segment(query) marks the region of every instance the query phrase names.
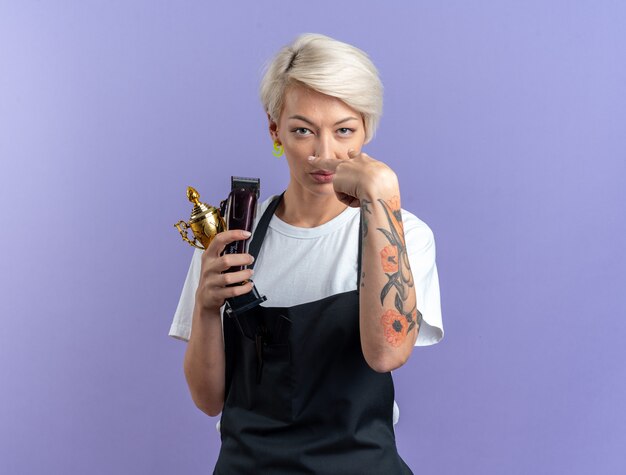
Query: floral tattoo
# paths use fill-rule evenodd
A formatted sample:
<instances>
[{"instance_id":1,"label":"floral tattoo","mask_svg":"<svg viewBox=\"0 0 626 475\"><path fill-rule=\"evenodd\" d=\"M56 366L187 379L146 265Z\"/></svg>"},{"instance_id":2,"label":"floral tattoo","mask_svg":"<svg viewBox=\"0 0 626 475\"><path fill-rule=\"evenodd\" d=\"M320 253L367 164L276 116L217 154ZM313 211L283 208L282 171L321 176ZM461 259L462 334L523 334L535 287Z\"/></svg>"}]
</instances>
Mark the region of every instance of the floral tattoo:
<instances>
[{"instance_id":1,"label":"floral tattoo","mask_svg":"<svg viewBox=\"0 0 626 475\"><path fill-rule=\"evenodd\" d=\"M398 347L402 344L409 332L421 326L422 315L414 304L410 305L408 301L410 290L414 285L404 235L399 198L395 197L388 201L377 200L382 206L388 221L389 229L377 228L380 232L384 234L389 243L380 251L381 267L388 279L381 292L380 299L382 306L392 290L395 290L394 309L387 309L381 319L386 340L392 347ZM367 224L363 231L364 238L367 233ZM363 210L368 211L367 205L362 205Z\"/></svg>"}]
</instances>

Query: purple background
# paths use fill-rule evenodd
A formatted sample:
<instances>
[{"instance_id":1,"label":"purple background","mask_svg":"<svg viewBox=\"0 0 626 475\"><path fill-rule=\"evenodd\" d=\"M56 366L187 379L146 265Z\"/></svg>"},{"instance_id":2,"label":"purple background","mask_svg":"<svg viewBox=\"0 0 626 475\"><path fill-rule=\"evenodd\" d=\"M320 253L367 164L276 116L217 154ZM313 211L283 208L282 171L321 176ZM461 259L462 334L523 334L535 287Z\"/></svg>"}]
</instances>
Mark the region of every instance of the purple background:
<instances>
[{"instance_id":1,"label":"purple background","mask_svg":"<svg viewBox=\"0 0 626 475\"><path fill-rule=\"evenodd\" d=\"M626 5L617 1L487 1L405 2L384 6L379 2L211 2L117 1L34 2L17 1L0 3L0 274L2 294L0 301L0 472L4 474L210 474L220 445L214 422L193 406L182 371L185 344L166 336L192 253L171 225L190 216L184 188L191 183L204 192L202 199L214 204L227 195L230 175L261 176L264 196L281 191L289 180L285 161L274 158L257 89L264 61L300 32L317 31L354 44L368 52L379 68L385 85L385 112L378 135L365 151L396 169L401 181L403 205L430 224L436 236L446 338L438 346L416 349L410 361L394 375L402 417L396 431L400 453L417 474L626 474L626 376L624 344L626 325L626 210Z\"/></svg>"}]
</instances>

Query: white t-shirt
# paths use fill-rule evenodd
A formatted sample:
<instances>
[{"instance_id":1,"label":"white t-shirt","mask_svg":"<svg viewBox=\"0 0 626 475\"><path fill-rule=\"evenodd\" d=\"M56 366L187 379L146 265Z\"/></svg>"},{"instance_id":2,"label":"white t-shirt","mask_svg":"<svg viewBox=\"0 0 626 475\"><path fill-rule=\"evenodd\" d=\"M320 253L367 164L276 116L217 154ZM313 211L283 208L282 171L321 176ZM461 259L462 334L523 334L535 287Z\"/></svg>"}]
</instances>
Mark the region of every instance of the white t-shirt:
<instances>
[{"instance_id":1,"label":"white t-shirt","mask_svg":"<svg viewBox=\"0 0 626 475\"><path fill-rule=\"evenodd\" d=\"M359 224L360 208L348 208L333 219L320 226L312 228L300 228L286 223L274 215L270 221L266 235L255 263L253 280L260 294L268 297L263 306L288 307L322 299L331 295L356 290L357 280ZM443 338L444 332L442 322L438 276L435 260L435 244L432 231L424 222L409 212L402 210L405 238L411 269L415 284L417 307L423 318L415 346L423 346L435 344ZM202 250L195 250L169 333L172 337L188 341L191 333L192 316L196 291L200 277ZM271 201L272 196L261 204L257 210L255 226ZM399 411L394 401L394 425L398 419Z\"/></svg>"}]
</instances>

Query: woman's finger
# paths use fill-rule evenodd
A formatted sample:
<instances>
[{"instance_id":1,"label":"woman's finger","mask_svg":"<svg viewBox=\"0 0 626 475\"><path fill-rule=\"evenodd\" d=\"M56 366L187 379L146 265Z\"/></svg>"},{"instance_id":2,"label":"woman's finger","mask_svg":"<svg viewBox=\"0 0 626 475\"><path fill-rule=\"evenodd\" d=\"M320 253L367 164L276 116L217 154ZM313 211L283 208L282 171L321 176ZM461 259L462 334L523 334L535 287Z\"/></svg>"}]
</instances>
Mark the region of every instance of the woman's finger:
<instances>
[{"instance_id":1,"label":"woman's finger","mask_svg":"<svg viewBox=\"0 0 626 475\"><path fill-rule=\"evenodd\" d=\"M218 233L214 238L209 246L205 252L209 255L216 257L220 255L224 250L226 246L232 242L241 240L245 240L252 236L250 232L243 230L229 230Z\"/></svg>"},{"instance_id":2,"label":"woman's finger","mask_svg":"<svg viewBox=\"0 0 626 475\"><path fill-rule=\"evenodd\" d=\"M338 166L338 165L342 163L342 160L333 158L326 158L310 156L308 158L310 164L317 169L329 171L334 172Z\"/></svg>"},{"instance_id":3,"label":"woman's finger","mask_svg":"<svg viewBox=\"0 0 626 475\"><path fill-rule=\"evenodd\" d=\"M230 298L246 294L252 290L254 283L250 280L244 284L228 287L224 287L218 288L214 290L215 297L223 304L224 299Z\"/></svg>"},{"instance_id":4,"label":"woman's finger","mask_svg":"<svg viewBox=\"0 0 626 475\"><path fill-rule=\"evenodd\" d=\"M353 149L349 149L348 152L348 158L352 159L355 158L361 154L362 153Z\"/></svg>"},{"instance_id":5,"label":"woman's finger","mask_svg":"<svg viewBox=\"0 0 626 475\"><path fill-rule=\"evenodd\" d=\"M254 272L252 269L243 269L245 270L234 272L224 273L219 276L219 284L223 287L241 283L251 278Z\"/></svg>"},{"instance_id":6,"label":"woman's finger","mask_svg":"<svg viewBox=\"0 0 626 475\"><path fill-rule=\"evenodd\" d=\"M245 253L240 254L226 254L220 257L216 260L215 269L222 272L233 267L243 266L253 264L251 263L255 261L252 255Z\"/></svg>"}]
</instances>

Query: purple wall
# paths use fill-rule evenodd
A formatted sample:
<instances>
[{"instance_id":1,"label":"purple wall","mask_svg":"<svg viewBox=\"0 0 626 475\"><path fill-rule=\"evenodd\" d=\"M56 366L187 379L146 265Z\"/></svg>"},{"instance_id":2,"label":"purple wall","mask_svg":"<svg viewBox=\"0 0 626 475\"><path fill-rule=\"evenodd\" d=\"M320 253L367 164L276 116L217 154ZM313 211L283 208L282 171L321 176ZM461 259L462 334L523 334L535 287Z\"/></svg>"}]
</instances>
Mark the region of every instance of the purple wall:
<instances>
[{"instance_id":1,"label":"purple wall","mask_svg":"<svg viewBox=\"0 0 626 475\"><path fill-rule=\"evenodd\" d=\"M190 213L183 193L190 183L205 191L203 198L215 204L227 194L230 175L261 176L265 195L283 190L288 178L285 161L274 159L257 90L263 62L300 32L322 32L367 50L380 69L386 89L384 118L376 140L364 150L391 165L400 177L404 206L429 223L436 235L446 338L436 347L416 349L409 363L394 374L402 414L396 433L401 454L418 474L626 474L626 377L624 341L626 330L626 177L626 5L617 1L404 2L403 7L356 1L220 3L144 1L38 2L26 0L0 3L0 281L2 285L0 347L0 472L4 474L210 474L219 444L214 422L193 406L181 368L185 345L166 336L193 250L181 242L172 224Z\"/></svg>"}]
</instances>

